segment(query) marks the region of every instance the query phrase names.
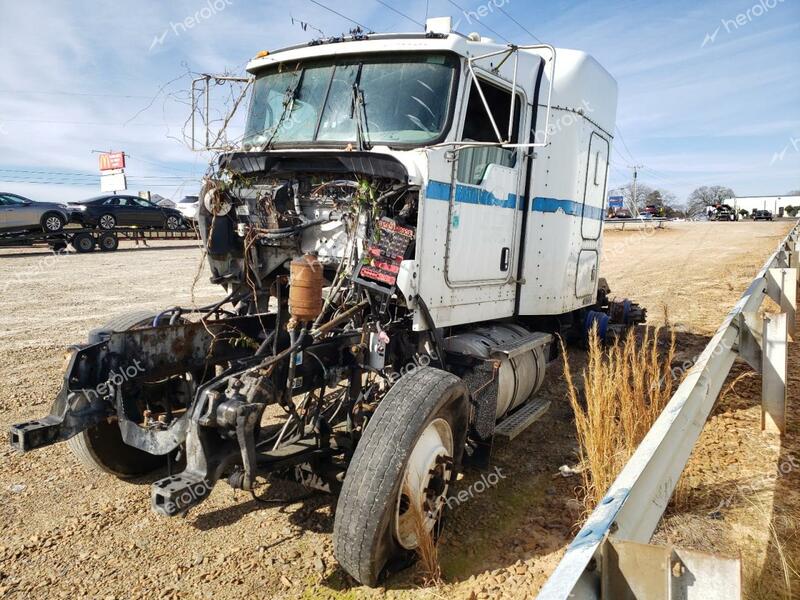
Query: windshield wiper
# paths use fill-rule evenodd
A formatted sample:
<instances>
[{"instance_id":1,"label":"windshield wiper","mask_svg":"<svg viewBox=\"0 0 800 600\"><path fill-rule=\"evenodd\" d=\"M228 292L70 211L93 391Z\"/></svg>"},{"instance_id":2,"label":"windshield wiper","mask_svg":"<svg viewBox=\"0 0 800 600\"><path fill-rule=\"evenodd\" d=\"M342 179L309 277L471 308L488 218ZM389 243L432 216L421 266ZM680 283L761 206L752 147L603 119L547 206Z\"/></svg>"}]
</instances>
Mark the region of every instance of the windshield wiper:
<instances>
[{"instance_id":1,"label":"windshield wiper","mask_svg":"<svg viewBox=\"0 0 800 600\"><path fill-rule=\"evenodd\" d=\"M302 82L305 71L304 68L300 73L294 85L290 87L287 87L284 97L283 106L283 110L276 124L275 125L269 138L262 146L262 150L271 149L272 144L284 120L291 110L297 97L297 92Z\"/></svg>"},{"instance_id":2,"label":"windshield wiper","mask_svg":"<svg viewBox=\"0 0 800 600\"><path fill-rule=\"evenodd\" d=\"M351 118L355 120L356 128L356 139L358 150L363 151L370 148L368 137L369 131L366 117L366 113L363 90L360 87L360 80L363 63L359 68L352 89L352 95Z\"/></svg>"}]
</instances>

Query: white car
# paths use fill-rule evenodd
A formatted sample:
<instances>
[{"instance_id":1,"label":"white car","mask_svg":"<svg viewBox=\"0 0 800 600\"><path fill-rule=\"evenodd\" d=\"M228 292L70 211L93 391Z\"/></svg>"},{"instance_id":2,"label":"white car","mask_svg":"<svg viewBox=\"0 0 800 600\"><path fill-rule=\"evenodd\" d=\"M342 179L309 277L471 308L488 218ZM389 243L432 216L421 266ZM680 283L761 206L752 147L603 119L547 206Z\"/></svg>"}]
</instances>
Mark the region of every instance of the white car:
<instances>
[{"instance_id":1,"label":"white car","mask_svg":"<svg viewBox=\"0 0 800 600\"><path fill-rule=\"evenodd\" d=\"M180 211L187 220L193 222L197 220L198 209L199 205L199 200L198 196L186 196L178 201L175 207L178 211Z\"/></svg>"}]
</instances>

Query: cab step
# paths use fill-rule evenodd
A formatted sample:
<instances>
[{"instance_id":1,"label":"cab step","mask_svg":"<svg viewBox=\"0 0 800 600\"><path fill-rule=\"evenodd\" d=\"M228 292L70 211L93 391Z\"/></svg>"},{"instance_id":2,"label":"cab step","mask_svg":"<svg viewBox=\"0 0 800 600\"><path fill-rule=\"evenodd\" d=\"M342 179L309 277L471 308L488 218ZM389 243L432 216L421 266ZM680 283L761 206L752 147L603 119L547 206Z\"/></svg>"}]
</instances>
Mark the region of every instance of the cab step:
<instances>
[{"instance_id":1,"label":"cab step","mask_svg":"<svg viewBox=\"0 0 800 600\"><path fill-rule=\"evenodd\" d=\"M541 398L532 400L506 418L497 425L494 430L494 435L503 437L512 440L545 414L550 407L551 401Z\"/></svg>"}]
</instances>

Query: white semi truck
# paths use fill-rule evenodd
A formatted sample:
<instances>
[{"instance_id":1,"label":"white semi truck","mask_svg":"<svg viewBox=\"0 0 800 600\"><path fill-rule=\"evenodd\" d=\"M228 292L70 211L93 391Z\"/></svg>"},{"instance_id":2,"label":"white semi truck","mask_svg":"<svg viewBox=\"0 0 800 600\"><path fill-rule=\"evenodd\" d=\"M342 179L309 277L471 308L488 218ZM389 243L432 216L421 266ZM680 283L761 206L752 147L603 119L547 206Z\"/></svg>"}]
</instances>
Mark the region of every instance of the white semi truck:
<instances>
[{"instance_id":1,"label":"white semi truck","mask_svg":"<svg viewBox=\"0 0 800 600\"><path fill-rule=\"evenodd\" d=\"M334 532L335 555L346 572L367 586L413 559L421 531L437 532L451 487L463 464L486 465L496 436L514 437L547 409L535 396L558 347L554 339L579 340L595 325L601 334L643 321L643 311L630 301L611 301L598 273L609 157L617 100L616 82L593 58L582 52L543 45L513 46L451 31L449 19L432 19L423 34L362 34L258 54L246 67L253 78L246 132L240 147L217 157L203 185L198 220L214 281L225 288L225 297L215 304L122 316L90 334L86 343L72 347L63 385L47 417L11 427L11 443L22 452L65 440L84 464L124 478L155 473L151 503L163 515L178 515L201 503L219 480L254 493L264 475L289 478L338 495Z\"/></svg>"}]
</instances>

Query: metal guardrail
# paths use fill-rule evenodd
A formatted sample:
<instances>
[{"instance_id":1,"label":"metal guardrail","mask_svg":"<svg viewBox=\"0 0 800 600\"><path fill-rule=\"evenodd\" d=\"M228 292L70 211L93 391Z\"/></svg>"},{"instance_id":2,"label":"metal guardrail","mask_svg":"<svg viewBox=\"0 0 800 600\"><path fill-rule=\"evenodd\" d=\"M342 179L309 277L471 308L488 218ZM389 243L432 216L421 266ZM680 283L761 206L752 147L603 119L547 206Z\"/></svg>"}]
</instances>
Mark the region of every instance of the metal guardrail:
<instances>
[{"instance_id":1,"label":"metal guardrail","mask_svg":"<svg viewBox=\"0 0 800 600\"><path fill-rule=\"evenodd\" d=\"M744 359L762 375L762 429L783 432L785 424L787 353L788 336L795 328L800 257L800 220L764 265L704 350L637 449L570 545L558 566L539 593L538 599L600 598L608 580L608 545L618 541L648 542L657 527L679 478L737 356ZM771 297L780 307L781 313L757 316L765 297Z\"/></svg>"}]
</instances>

